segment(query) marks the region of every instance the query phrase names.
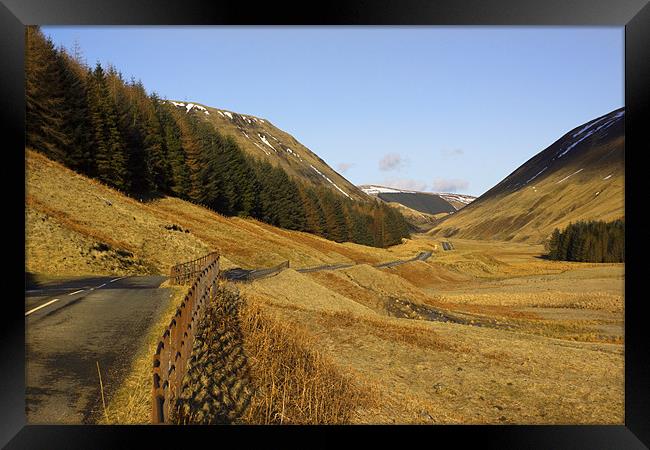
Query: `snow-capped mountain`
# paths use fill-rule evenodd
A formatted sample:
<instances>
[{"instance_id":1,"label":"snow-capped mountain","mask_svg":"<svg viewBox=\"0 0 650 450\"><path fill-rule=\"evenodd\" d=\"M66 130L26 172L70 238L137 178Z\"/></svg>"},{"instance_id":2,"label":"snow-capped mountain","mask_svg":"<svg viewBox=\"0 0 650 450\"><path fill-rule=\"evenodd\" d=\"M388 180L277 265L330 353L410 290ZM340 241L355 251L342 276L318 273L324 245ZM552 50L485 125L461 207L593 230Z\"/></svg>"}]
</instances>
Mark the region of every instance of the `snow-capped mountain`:
<instances>
[{"instance_id":1,"label":"snow-capped mountain","mask_svg":"<svg viewBox=\"0 0 650 450\"><path fill-rule=\"evenodd\" d=\"M467 195L448 193L437 193L406 190L378 185L360 185L359 188L364 192L369 195L377 197L387 202L396 202L415 210L429 214L452 213L463 207L474 199L474 197Z\"/></svg>"}]
</instances>

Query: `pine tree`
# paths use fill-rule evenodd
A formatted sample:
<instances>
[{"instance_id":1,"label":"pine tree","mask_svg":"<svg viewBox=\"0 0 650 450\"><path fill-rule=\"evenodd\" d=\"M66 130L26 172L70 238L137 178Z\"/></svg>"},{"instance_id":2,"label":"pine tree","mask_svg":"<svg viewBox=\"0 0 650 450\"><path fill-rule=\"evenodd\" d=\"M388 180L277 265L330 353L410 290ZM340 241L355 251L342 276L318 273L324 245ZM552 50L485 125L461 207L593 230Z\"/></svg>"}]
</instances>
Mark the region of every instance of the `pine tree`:
<instances>
[{"instance_id":1,"label":"pine tree","mask_svg":"<svg viewBox=\"0 0 650 450\"><path fill-rule=\"evenodd\" d=\"M181 198L188 198L191 187L189 171L186 161L185 151L182 146L181 137L181 131L168 104L161 102L156 109L161 128L162 136L166 150L169 186L169 192Z\"/></svg>"},{"instance_id":2,"label":"pine tree","mask_svg":"<svg viewBox=\"0 0 650 450\"><path fill-rule=\"evenodd\" d=\"M607 223L600 221L581 222L570 224L563 232L555 229L551 236L548 247L548 255L550 259L574 261L599 262L624 262L624 221L617 220Z\"/></svg>"},{"instance_id":3,"label":"pine tree","mask_svg":"<svg viewBox=\"0 0 650 450\"><path fill-rule=\"evenodd\" d=\"M57 59L63 90L63 103L60 110L64 121L62 131L65 135L69 145L65 160L66 164L72 168L86 174L93 174L94 162L92 155L92 126L89 119L88 102L88 95L84 68L80 66L79 62L67 54L62 48L57 54Z\"/></svg>"},{"instance_id":4,"label":"pine tree","mask_svg":"<svg viewBox=\"0 0 650 450\"><path fill-rule=\"evenodd\" d=\"M94 157L96 165L96 174L97 178L124 191L129 191L130 183L128 176L126 162L125 147L117 126L117 113L108 88L106 78L101 66L98 62L90 77L89 96L89 109L93 132Z\"/></svg>"},{"instance_id":5,"label":"pine tree","mask_svg":"<svg viewBox=\"0 0 650 450\"><path fill-rule=\"evenodd\" d=\"M69 139L62 131L64 124L64 118L61 113L64 103L62 77L57 59L56 51L52 42L45 38L38 27L26 26L25 64L26 80L26 145L42 152L52 159L65 163L67 150L70 145Z\"/></svg>"},{"instance_id":6,"label":"pine tree","mask_svg":"<svg viewBox=\"0 0 650 450\"><path fill-rule=\"evenodd\" d=\"M143 144L145 148L147 171L151 177L150 183L152 189L160 193L166 193L170 191L171 177L171 169L165 143L165 137L159 117L160 100L155 93L150 97L149 102L144 102L145 111L144 126L144 135Z\"/></svg>"},{"instance_id":7,"label":"pine tree","mask_svg":"<svg viewBox=\"0 0 650 450\"><path fill-rule=\"evenodd\" d=\"M547 249L549 258L555 260L560 259L559 251L560 241L560 230L557 228L555 228L549 240Z\"/></svg>"}]
</instances>

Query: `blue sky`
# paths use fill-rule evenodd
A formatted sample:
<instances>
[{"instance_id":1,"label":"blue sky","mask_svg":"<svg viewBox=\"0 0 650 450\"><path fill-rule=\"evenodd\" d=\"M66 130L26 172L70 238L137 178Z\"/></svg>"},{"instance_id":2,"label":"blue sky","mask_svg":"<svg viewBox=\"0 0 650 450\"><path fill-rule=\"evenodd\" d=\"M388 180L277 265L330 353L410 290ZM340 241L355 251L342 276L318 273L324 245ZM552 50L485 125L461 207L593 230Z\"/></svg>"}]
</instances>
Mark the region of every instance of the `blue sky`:
<instances>
[{"instance_id":1,"label":"blue sky","mask_svg":"<svg viewBox=\"0 0 650 450\"><path fill-rule=\"evenodd\" d=\"M42 27L57 45L71 48L76 39L88 63L111 63L127 78L141 79L148 91L169 99L196 101L211 106L265 118L291 134L355 184L375 183L419 190L446 191L480 195L570 129L624 105L624 28L618 27L142 27Z\"/></svg>"}]
</instances>

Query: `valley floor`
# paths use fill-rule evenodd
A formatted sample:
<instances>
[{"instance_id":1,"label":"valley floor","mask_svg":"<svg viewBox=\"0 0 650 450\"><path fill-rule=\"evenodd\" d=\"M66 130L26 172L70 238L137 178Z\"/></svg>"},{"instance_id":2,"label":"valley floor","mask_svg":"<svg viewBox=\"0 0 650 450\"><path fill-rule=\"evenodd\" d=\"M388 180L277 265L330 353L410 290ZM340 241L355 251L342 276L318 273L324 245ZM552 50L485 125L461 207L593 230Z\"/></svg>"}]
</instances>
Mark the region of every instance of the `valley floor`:
<instances>
[{"instance_id":1,"label":"valley floor","mask_svg":"<svg viewBox=\"0 0 650 450\"><path fill-rule=\"evenodd\" d=\"M353 423L458 423L623 424L624 418L624 265L557 262L542 259L543 247L536 245L451 239L455 250L443 251L440 239L420 234L386 250L347 243L339 244L310 234L284 230L250 219L225 217L199 206L169 196L143 203L69 170L35 152L26 151L26 272L53 276L167 274L172 264L196 258L216 249L221 253L221 269L270 267L290 260L290 268L276 275L248 283L233 283L252 306L283 323L300 329L317 343L316 349L343 373L348 371L372 400L354 410ZM390 261L413 258L417 253L433 251L431 258L388 268L372 267ZM303 273L293 270L324 265L353 265L335 270ZM142 380L142 400L150 395L147 365ZM287 363L278 356L278 366Z\"/></svg>"},{"instance_id":2,"label":"valley floor","mask_svg":"<svg viewBox=\"0 0 650 450\"><path fill-rule=\"evenodd\" d=\"M377 269L365 265L324 273L300 274L290 269L272 278L242 286L242 292L280 319L299 325L315 337L322 351L373 393L374 401L356 414L355 423L416 423L621 424L624 420L623 294L624 274L623 264L591 264L548 261L541 259L542 246L462 240L453 240L456 251L437 251L429 261L409 263L394 269ZM424 244L428 237L415 238Z\"/></svg>"}]
</instances>

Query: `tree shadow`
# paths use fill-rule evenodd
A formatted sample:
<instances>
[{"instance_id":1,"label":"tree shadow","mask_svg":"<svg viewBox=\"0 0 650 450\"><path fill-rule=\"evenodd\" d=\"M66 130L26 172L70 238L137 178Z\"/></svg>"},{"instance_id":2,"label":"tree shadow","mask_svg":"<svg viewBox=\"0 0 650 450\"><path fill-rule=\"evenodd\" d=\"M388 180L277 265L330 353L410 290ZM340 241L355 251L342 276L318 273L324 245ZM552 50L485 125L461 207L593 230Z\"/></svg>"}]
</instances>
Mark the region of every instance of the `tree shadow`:
<instances>
[{"instance_id":1,"label":"tree shadow","mask_svg":"<svg viewBox=\"0 0 650 450\"><path fill-rule=\"evenodd\" d=\"M25 274L25 286L26 290L36 289L40 287L41 285L38 280L35 274L31 272L26 271Z\"/></svg>"}]
</instances>

